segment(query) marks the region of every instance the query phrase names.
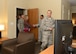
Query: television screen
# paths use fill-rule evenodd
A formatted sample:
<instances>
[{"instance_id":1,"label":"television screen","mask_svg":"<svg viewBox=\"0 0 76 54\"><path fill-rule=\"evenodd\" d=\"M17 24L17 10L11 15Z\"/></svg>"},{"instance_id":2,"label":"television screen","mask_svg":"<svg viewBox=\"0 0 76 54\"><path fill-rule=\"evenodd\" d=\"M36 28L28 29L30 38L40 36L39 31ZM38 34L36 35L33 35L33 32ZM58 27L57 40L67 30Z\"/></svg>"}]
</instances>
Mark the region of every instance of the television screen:
<instances>
[{"instance_id":1,"label":"television screen","mask_svg":"<svg viewBox=\"0 0 76 54\"><path fill-rule=\"evenodd\" d=\"M54 40L54 54L65 54L66 50L65 52L65 48L63 42L65 42L69 45L71 45L72 41L72 32L73 28L72 21L70 20L56 20L55 23L55 27Z\"/></svg>"}]
</instances>

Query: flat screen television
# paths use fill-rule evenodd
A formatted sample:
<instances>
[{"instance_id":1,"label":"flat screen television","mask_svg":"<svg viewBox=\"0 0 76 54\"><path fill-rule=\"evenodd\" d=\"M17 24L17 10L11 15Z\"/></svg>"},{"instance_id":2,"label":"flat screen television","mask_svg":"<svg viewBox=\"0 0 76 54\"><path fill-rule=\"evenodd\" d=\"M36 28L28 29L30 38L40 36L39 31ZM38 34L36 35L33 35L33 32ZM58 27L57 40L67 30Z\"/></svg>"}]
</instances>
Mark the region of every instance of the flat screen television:
<instances>
[{"instance_id":1,"label":"flat screen television","mask_svg":"<svg viewBox=\"0 0 76 54\"><path fill-rule=\"evenodd\" d=\"M73 44L72 43L72 32L73 28L72 21L70 20L56 20L55 23L55 29L54 33L55 31L54 36L54 54L66 54L65 51L66 53L65 48L63 44L64 41L69 45Z\"/></svg>"}]
</instances>

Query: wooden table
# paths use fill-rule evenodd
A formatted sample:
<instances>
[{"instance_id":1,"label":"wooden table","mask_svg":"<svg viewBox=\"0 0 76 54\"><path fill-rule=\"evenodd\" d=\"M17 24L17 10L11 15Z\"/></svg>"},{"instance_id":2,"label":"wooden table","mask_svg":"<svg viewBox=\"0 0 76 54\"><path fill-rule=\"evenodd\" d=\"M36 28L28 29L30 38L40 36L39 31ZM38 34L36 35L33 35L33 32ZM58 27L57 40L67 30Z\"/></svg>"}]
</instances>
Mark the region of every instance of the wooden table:
<instances>
[{"instance_id":1,"label":"wooden table","mask_svg":"<svg viewBox=\"0 0 76 54\"><path fill-rule=\"evenodd\" d=\"M43 51L38 54L54 54L54 45L52 45Z\"/></svg>"},{"instance_id":2,"label":"wooden table","mask_svg":"<svg viewBox=\"0 0 76 54\"><path fill-rule=\"evenodd\" d=\"M7 37L4 37L0 38L0 43L1 45L3 41L8 40L8 38Z\"/></svg>"},{"instance_id":3,"label":"wooden table","mask_svg":"<svg viewBox=\"0 0 76 54\"><path fill-rule=\"evenodd\" d=\"M38 54L54 54L54 45L52 45L43 51ZM72 47L75 48L76 48L76 40L73 40L72 43Z\"/></svg>"},{"instance_id":4,"label":"wooden table","mask_svg":"<svg viewBox=\"0 0 76 54\"><path fill-rule=\"evenodd\" d=\"M72 47L75 48L76 48L76 40L73 40L72 43Z\"/></svg>"}]
</instances>

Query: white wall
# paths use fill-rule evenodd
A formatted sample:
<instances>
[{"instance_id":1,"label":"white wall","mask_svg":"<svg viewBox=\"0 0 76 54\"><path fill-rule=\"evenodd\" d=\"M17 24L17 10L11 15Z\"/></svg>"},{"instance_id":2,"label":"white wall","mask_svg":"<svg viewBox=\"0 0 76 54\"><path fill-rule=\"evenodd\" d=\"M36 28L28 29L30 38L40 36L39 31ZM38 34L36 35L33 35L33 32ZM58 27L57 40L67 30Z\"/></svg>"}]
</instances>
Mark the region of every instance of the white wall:
<instances>
[{"instance_id":1,"label":"white wall","mask_svg":"<svg viewBox=\"0 0 76 54\"><path fill-rule=\"evenodd\" d=\"M6 0L0 0L0 24L4 24L5 25L5 29L6 30L2 31L2 37L8 36L7 35L7 9Z\"/></svg>"},{"instance_id":2,"label":"white wall","mask_svg":"<svg viewBox=\"0 0 76 54\"><path fill-rule=\"evenodd\" d=\"M41 15L42 14L46 16L47 10L52 10L53 14L52 15L53 18L57 19L61 19L61 0L28 0L27 2L27 6L28 10L30 8L39 8L39 15Z\"/></svg>"},{"instance_id":3,"label":"white wall","mask_svg":"<svg viewBox=\"0 0 76 54\"><path fill-rule=\"evenodd\" d=\"M70 13L71 15L70 10L70 4L68 0L62 0L62 19L63 19L67 20L71 18Z\"/></svg>"},{"instance_id":4,"label":"white wall","mask_svg":"<svg viewBox=\"0 0 76 54\"><path fill-rule=\"evenodd\" d=\"M76 6L71 6L71 11L72 13L76 13Z\"/></svg>"},{"instance_id":5,"label":"white wall","mask_svg":"<svg viewBox=\"0 0 76 54\"><path fill-rule=\"evenodd\" d=\"M26 0L7 0L8 11L7 9L8 13L8 37L11 38L15 38L16 36L16 8L21 8L26 9Z\"/></svg>"}]
</instances>

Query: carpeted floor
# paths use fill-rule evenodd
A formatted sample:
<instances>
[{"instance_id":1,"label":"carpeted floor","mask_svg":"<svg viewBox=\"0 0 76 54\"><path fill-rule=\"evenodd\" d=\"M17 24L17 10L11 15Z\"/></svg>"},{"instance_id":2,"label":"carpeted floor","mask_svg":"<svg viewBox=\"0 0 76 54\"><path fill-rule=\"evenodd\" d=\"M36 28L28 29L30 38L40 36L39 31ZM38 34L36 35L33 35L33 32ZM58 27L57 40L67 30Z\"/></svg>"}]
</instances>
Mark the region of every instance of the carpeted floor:
<instances>
[{"instance_id":1,"label":"carpeted floor","mask_svg":"<svg viewBox=\"0 0 76 54\"><path fill-rule=\"evenodd\" d=\"M74 53L72 54L76 54L76 48L74 48Z\"/></svg>"},{"instance_id":2,"label":"carpeted floor","mask_svg":"<svg viewBox=\"0 0 76 54\"><path fill-rule=\"evenodd\" d=\"M36 43L35 48L35 54L39 54L40 50L40 44ZM74 53L72 54L76 54L76 48L74 48ZM0 54L1 54L1 47L0 49Z\"/></svg>"},{"instance_id":3,"label":"carpeted floor","mask_svg":"<svg viewBox=\"0 0 76 54\"><path fill-rule=\"evenodd\" d=\"M39 54L40 50L40 44L37 43L35 46L35 54Z\"/></svg>"}]
</instances>

